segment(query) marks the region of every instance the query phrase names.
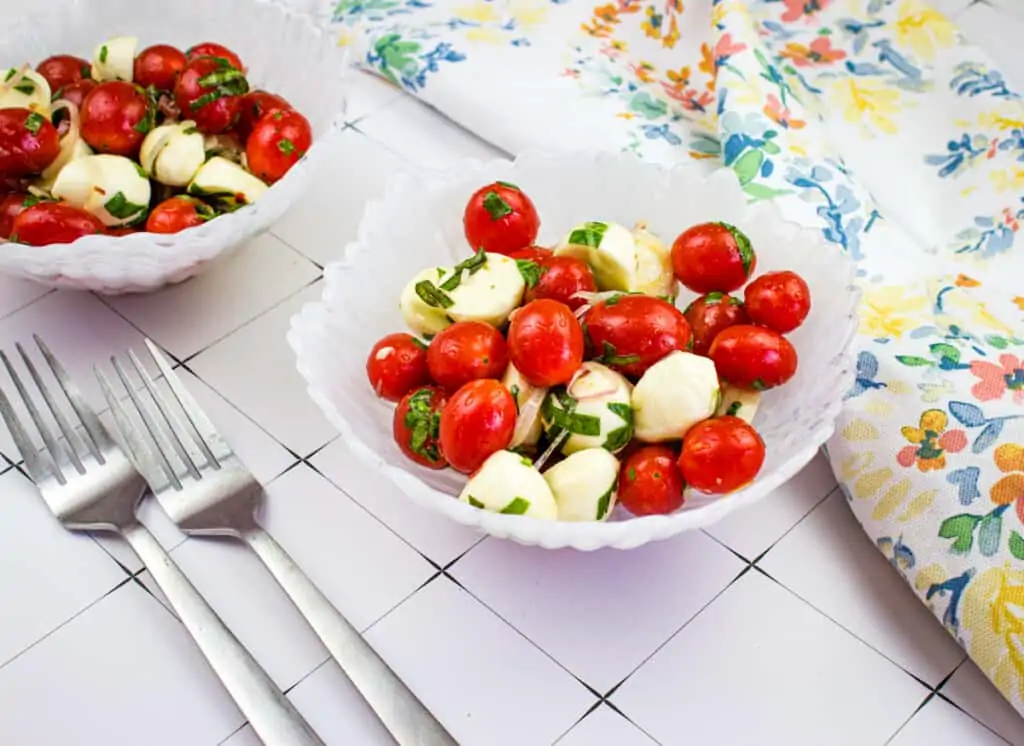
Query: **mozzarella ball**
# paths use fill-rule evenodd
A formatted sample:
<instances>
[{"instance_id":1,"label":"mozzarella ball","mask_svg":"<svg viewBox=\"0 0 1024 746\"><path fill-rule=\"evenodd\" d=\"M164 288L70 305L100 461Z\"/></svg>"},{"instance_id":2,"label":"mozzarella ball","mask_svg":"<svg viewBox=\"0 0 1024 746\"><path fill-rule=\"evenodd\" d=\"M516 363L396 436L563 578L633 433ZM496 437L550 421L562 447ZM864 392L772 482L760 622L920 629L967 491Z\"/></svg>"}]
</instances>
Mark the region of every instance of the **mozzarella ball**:
<instances>
[{"instance_id":1,"label":"mozzarella ball","mask_svg":"<svg viewBox=\"0 0 1024 746\"><path fill-rule=\"evenodd\" d=\"M576 452L546 471L544 477L551 490L557 505L559 521L606 521L615 505L619 463L618 459L607 450L593 448Z\"/></svg>"},{"instance_id":2,"label":"mozzarella ball","mask_svg":"<svg viewBox=\"0 0 1024 746\"><path fill-rule=\"evenodd\" d=\"M749 424L752 424L758 408L761 395L758 391L737 388L730 385L723 385L721 401L716 411L716 416L734 416L744 420Z\"/></svg>"},{"instance_id":3,"label":"mozzarella ball","mask_svg":"<svg viewBox=\"0 0 1024 746\"><path fill-rule=\"evenodd\" d=\"M545 429L552 439L563 437L563 431L568 430L570 434L561 446L561 453L568 455L588 448L603 448L612 453L622 450L633 437L633 416L630 404L631 386L623 376L600 363L585 362L567 387L552 390L545 400L542 412Z\"/></svg>"},{"instance_id":4,"label":"mozzarella ball","mask_svg":"<svg viewBox=\"0 0 1024 746\"><path fill-rule=\"evenodd\" d=\"M92 63L92 78L98 82L117 81L133 82L134 74L134 63L139 41L137 37L119 36L107 40L95 48Z\"/></svg>"},{"instance_id":5,"label":"mozzarella ball","mask_svg":"<svg viewBox=\"0 0 1024 746\"><path fill-rule=\"evenodd\" d=\"M442 305L433 305L427 302L417 289L421 283L428 282L435 287L450 271L443 268L430 268L422 271L415 275L404 288L401 294L399 304L405 322L413 332L430 338L451 325L452 321Z\"/></svg>"},{"instance_id":6,"label":"mozzarella ball","mask_svg":"<svg viewBox=\"0 0 1024 746\"><path fill-rule=\"evenodd\" d=\"M720 386L714 363L708 358L677 350L668 355L646 371L632 392L636 439L651 443L681 439L692 426L710 417L715 413L721 398Z\"/></svg>"},{"instance_id":7,"label":"mozzarella ball","mask_svg":"<svg viewBox=\"0 0 1024 746\"><path fill-rule=\"evenodd\" d=\"M169 186L180 187L188 186L206 161L206 153L203 136L192 121L161 125L148 133L142 144L140 152L140 163L148 175L156 181Z\"/></svg>"},{"instance_id":8,"label":"mozzarella ball","mask_svg":"<svg viewBox=\"0 0 1024 746\"><path fill-rule=\"evenodd\" d=\"M108 227L117 227L138 223L148 212L151 195L151 185L136 163L125 157L116 155L103 154L86 156L72 160L63 167L57 176L51 192L53 196L90 212Z\"/></svg>"},{"instance_id":9,"label":"mozzarella ball","mask_svg":"<svg viewBox=\"0 0 1024 746\"><path fill-rule=\"evenodd\" d=\"M638 260L636 242L632 233L624 227L615 223L589 222L575 227L555 249L555 254L571 256L587 263L592 271L599 291L628 291L637 284Z\"/></svg>"},{"instance_id":10,"label":"mozzarella ball","mask_svg":"<svg viewBox=\"0 0 1024 746\"><path fill-rule=\"evenodd\" d=\"M547 520L557 520L558 512L554 498L547 482L529 459L510 451L498 451L488 458L477 472L471 476L460 495L459 499L476 507L498 513L527 516Z\"/></svg>"},{"instance_id":11,"label":"mozzarella ball","mask_svg":"<svg viewBox=\"0 0 1024 746\"><path fill-rule=\"evenodd\" d=\"M526 287L516 261L502 254L485 254L483 264L474 270L462 270L457 284L453 289L445 291L453 302L446 310L447 316L456 321L481 321L499 327L507 321L509 316L521 303ZM442 282L455 279L450 274Z\"/></svg>"},{"instance_id":12,"label":"mozzarella ball","mask_svg":"<svg viewBox=\"0 0 1024 746\"><path fill-rule=\"evenodd\" d=\"M637 255L637 269L634 285L628 289L632 291L663 298L674 304L679 288L674 272L670 249L659 237L643 228L638 226L633 231Z\"/></svg>"},{"instance_id":13,"label":"mozzarella ball","mask_svg":"<svg viewBox=\"0 0 1024 746\"><path fill-rule=\"evenodd\" d=\"M194 196L200 197L209 196L244 205L252 204L266 193L268 186L237 163L215 155L207 161L198 169L188 187L188 192Z\"/></svg>"},{"instance_id":14,"label":"mozzarella ball","mask_svg":"<svg viewBox=\"0 0 1024 746\"><path fill-rule=\"evenodd\" d=\"M50 118L52 90L47 81L43 76L31 69L20 72L18 68L11 68L0 73L0 109L13 108L24 108Z\"/></svg>"}]
</instances>

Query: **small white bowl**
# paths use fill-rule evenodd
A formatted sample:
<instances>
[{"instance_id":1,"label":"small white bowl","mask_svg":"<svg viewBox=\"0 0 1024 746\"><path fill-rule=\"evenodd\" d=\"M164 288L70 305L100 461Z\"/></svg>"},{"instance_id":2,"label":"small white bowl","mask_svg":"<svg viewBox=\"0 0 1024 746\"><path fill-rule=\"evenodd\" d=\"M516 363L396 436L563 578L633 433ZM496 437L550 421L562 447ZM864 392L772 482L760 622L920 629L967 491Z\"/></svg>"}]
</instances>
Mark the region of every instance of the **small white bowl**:
<instances>
[{"instance_id":1,"label":"small white bowl","mask_svg":"<svg viewBox=\"0 0 1024 746\"><path fill-rule=\"evenodd\" d=\"M764 497L797 473L831 435L843 396L852 383L853 366L848 349L856 329L855 311L859 294L853 283L853 264L815 230L785 222L772 204L748 205L732 171L708 172L688 161L669 169L622 154L571 154L559 156L528 154L510 162L469 163L447 174L426 176L402 175L390 181L384 198L368 205L356 241L346 247L344 260L327 266L323 300L308 305L293 318L288 338L310 394L356 454L379 473L397 484L414 502L494 536L549 548L630 548L707 525ZM397 305L401 288L416 271L429 266L450 265L470 254L460 222L467 199L475 189L497 179L517 184L535 201L542 223L539 244L552 246L570 227L587 220L614 221L630 226L641 219L668 244L689 225L719 219L735 224L749 235L758 257L756 273L790 268L807 280L812 292L812 311L804 325L789 337L799 352L799 372L787 385L766 393L754 423L768 447L766 461L755 483L723 498L691 495L682 509L667 516L632 517L619 507L607 523L554 522L482 511L456 499L466 477L451 470L431 471L406 460L392 439L393 407L376 398L365 376L365 358L374 343L385 334L406 329ZM694 296L684 291L678 303L683 308Z\"/></svg>"},{"instance_id":2,"label":"small white bowl","mask_svg":"<svg viewBox=\"0 0 1024 746\"><path fill-rule=\"evenodd\" d=\"M281 95L309 119L314 131L314 145L300 161L255 204L178 234L164 235L138 233L122 237L86 236L72 243L39 247L0 243L0 273L32 280L47 286L90 290L105 294L147 292L189 278L267 230L299 198L310 183L310 176L343 126L344 94L340 82L346 67L346 55L332 36L314 25L309 18L271 0L181 0L157 4L135 0L49 0L44 3L26 3L0 26L0 68L29 64L33 67L49 56L66 52L91 60L94 48L111 36L138 36L140 49L163 42L185 49L206 40L233 48L247 66L249 85Z\"/></svg>"}]
</instances>

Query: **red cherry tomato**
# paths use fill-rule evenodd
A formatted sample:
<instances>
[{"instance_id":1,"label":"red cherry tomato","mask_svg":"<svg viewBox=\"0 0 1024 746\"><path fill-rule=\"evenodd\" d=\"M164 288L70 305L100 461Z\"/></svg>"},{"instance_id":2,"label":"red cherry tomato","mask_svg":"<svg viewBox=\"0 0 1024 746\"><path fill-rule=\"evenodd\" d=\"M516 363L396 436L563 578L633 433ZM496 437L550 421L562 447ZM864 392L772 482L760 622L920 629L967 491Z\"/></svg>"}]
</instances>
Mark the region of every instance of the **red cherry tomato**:
<instances>
[{"instance_id":1,"label":"red cherry tomato","mask_svg":"<svg viewBox=\"0 0 1024 746\"><path fill-rule=\"evenodd\" d=\"M756 255L746 235L736 227L722 222L710 222L691 227L681 234L674 242L671 253L675 276L684 286L699 294L714 292L732 292L740 288L749 278L756 267Z\"/></svg>"},{"instance_id":2,"label":"red cherry tomato","mask_svg":"<svg viewBox=\"0 0 1024 746\"><path fill-rule=\"evenodd\" d=\"M584 344L582 328L570 308L563 303L548 299L541 299L530 302L513 313L508 333L509 359L526 381L537 387L548 387L568 383L583 362Z\"/></svg>"},{"instance_id":3,"label":"red cherry tomato","mask_svg":"<svg viewBox=\"0 0 1024 746\"><path fill-rule=\"evenodd\" d=\"M111 228L107 230L107 235L115 237L124 236L140 232L139 228L134 226L122 226L115 228Z\"/></svg>"},{"instance_id":4,"label":"red cherry tomato","mask_svg":"<svg viewBox=\"0 0 1024 746\"><path fill-rule=\"evenodd\" d=\"M240 115L241 97L248 92L248 84L242 71L220 57L201 57L192 58L182 71L174 88L174 98L183 118L195 121L198 129L207 134L223 133L235 125Z\"/></svg>"},{"instance_id":5,"label":"red cherry tomato","mask_svg":"<svg viewBox=\"0 0 1024 746\"><path fill-rule=\"evenodd\" d=\"M685 351L690 348L692 337L690 326L683 314L673 305L661 299L644 295L622 295L612 297L598 303L584 316L584 331L595 359L629 377L638 378L649 368L673 351Z\"/></svg>"},{"instance_id":6,"label":"red cherry tomato","mask_svg":"<svg viewBox=\"0 0 1024 746\"><path fill-rule=\"evenodd\" d=\"M811 306L810 291L805 281L791 270L764 274L754 280L745 288L744 295L748 314L755 324L765 326L781 333L787 333L799 327L807 317Z\"/></svg>"},{"instance_id":7,"label":"red cherry tomato","mask_svg":"<svg viewBox=\"0 0 1024 746\"><path fill-rule=\"evenodd\" d=\"M445 393L437 387L429 386L422 386L411 391L402 398L395 411L393 419L393 437L406 457L423 466L433 469L441 469L448 465L440 445L439 438L441 415L446 406L447 401Z\"/></svg>"},{"instance_id":8,"label":"red cherry tomato","mask_svg":"<svg viewBox=\"0 0 1024 746\"><path fill-rule=\"evenodd\" d=\"M263 117L276 111L283 111L292 109L291 105L282 97L265 91L258 90L249 92L242 97L239 117L235 130L243 143L247 140L255 126Z\"/></svg>"},{"instance_id":9,"label":"red cherry tomato","mask_svg":"<svg viewBox=\"0 0 1024 746\"><path fill-rule=\"evenodd\" d=\"M713 361L720 378L731 385L761 391L779 386L790 380L797 370L798 360L796 350L786 338L771 329L752 325L738 325L726 329L719 334L711 345L709 356Z\"/></svg>"},{"instance_id":10,"label":"red cherry tomato","mask_svg":"<svg viewBox=\"0 0 1024 746\"><path fill-rule=\"evenodd\" d=\"M91 64L84 59L71 55L55 55L44 60L36 67L36 71L48 82L54 99L61 98L57 93L64 87L72 83L91 78Z\"/></svg>"},{"instance_id":11,"label":"red cherry tomato","mask_svg":"<svg viewBox=\"0 0 1024 746\"><path fill-rule=\"evenodd\" d=\"M583 298L575 297L578 292L596 292L597 288L593 274L589 266L581 260L566 256L551 256L539 261L520 263L520 270L527 279L528 286L525 297L527 301L544 298L555 300L567 305L571 310L576 310L587 302Z\"/></svg>"},{"instance_id":12,"label":"red cherry tomato","mask_svg":"<svg viewBox=\"0 0 1024 746\"><path fill-rule=\"evenodd\" d=\"M246 69L238 55L223 45L211 42L206 42L195 45L185 52L188 62L204 57L210 57L224 60L232 67L244 73Z\"/></svg>"},{"instance_id":13,"label":"red cherry tomato","mask_svg":"<svg viewBox=\"0 0 1024 746\"><path fill-rule=\"evenodd\" d=\"M430 384L431 379L427 364L427 345L408 333L394 333L384 337L375 344L371 350L366 363L367 376L377 396L390 401L398 401L413 389Z\"/></svg>"},{"instance_id":14,"label":"red cherry tomato","mask_svg":"<svg viewBox=\"0 0 1024 746\"><path fill-rule=\"evenodd\" d=\"M280 179L305 155L312 143L312 131L308 120L300 113L291 109L273 111L256 123L246 143L246 160L250 171L265 182L272 183Z\"/></svg>"},{"instance_id":15,"label":"red cherry tomato","mask_svg":"<svg viewBox=\"0 0 1024 746\"><path fill-rule=\"evenodd\" d=\"M449 464L458 471L469 474L479 469L490 455L509 446L514 432L516 417L516 402L510 393L498 380L480 379L466 384L451 397L441 416L440 429L440 444Z\"/></svg>"},{"instance_id":16,"label":"red cherry tomato","mask_svg":"<svg viewBox=\"0 0 1024 746\"><path fill-rule=\"evenodd\" d=\"M474 251L482 249L486 252L504 254L532 245L538 235L540 222L536 209L529 197L516 186L505 182L495 182L480 189L471 196L464 213L464 228L467 241Z\"/></svg>"},{"instance_id":17,"label":"red cherry tomato","mask_svg":"<svg viewBox=\"0 0 1024 746\"><path fill-rule=\"evenodd\" d=\"M672 514L684 504L683 490L685 486L683 477L678 466L676 453L669 447L658 445L640 447L624 458L621 465L618 486L618 501L635 516Z\"/></svg>"},{"instance_id":18,"label":"red cherry tomato","mask_svg":"<svg viewBox=\"0 0 1024 746\"><path fill-rule=\"evenodd\" d=\"M687 484L698 491L711 494L725 494L744 487L753 481L762 467L765 457L765 444L755 429L742 419L730 415L706 420L693 426L684 436L681 454L679 458L679 467Z\"/></svg>"},{"instance_id":19,"label":"red cherry tomato","mask_svg":"<svg viewBox=\"0 0 1024 746\"><path fill-rule=\"evenodd\" d=\"M4 196L0 201L0 237L5 239L9 238L13 229L13 223L16 217L28 207L38 202L38 199L26 193L14 193Z\"/></svg>"},{"instance_id":20,"label":"red cherry tomato","mask_svg":"<svg viewBox=\"0 0 1024 746\"><path fill-rule=\"evenodd\" d=\"M163 44L157 44L143 50L135 57L133 78L135 83L142 87L147 88L151 86L159 91L173 91L179 76L187 64L186 54L174 46Z\"/></svg>"},{"instance_id":21,"label":"red cherry tomato","mask_svg":"<svg viewBox=\"0 0 1024 746\"><path fill-rule=\"evenodd\" d=\"M110 81L98 85L87 94L81 109L81 135L85 142L97 152L124 156L132 158L136 157L146 134L155 127L155 108L142 88L131 83L120 81Z\"/></svg>"},{"instance_id":22,"label":"red cherry tomato","mask_svg":"<svg viewBox=\"0 0 1024 746\"><path fill-rule=\"evenodd\" d=\"M485 378L500 378L506 370L509 358L505 339L497 329L489 324L477 321L457 322L438 333L431 342L427 351L427 362L431 377L437 384L450 391L454 391L470 381Z\"/></svg>"},{"instance_id":23,"label":"red cherry tomato","mask_svg":"<svg viewBox=\"0 0 1024 746\"><path fill-rule=\"evenodd\" d=\"M706 356L716 336L723 330L731 326L748 323L747 314L741 301L733 296L717 292L713 292L699 297L685 309L684 314L693 332L693 342L692 351L696 354Z\"/></svg>"},{"instance_id":24,"label":"red cherry tomato","mask_svg":"<svg viewBox=\"0 0 1024 746\"><path fill-rule=\"evenodd\" d=\"M106 233L101 221L91 214L79 208L67 204L54 202L41 202L24 210L13 221L11 241L28 245L41 246L60 243L70 243L83 236Z\"/></svg>"},{"instance_id":25,"label":"red cherry tomato","mask_svg":"<svg viewBox=\"0 0 1024 746\"><path fill-rule=\"evenodd\" d=\"M0 176L9 177L19 177L41 172L55 160L60 151L59 137L56 128L45 116L23 108L0 109Z\"/></svg>"},{"instance_id":26,"label":"red cherry tomato","mask_svg":"<svg viewBox=\"0 0 1024 746\"><path fill-rule=\"evenodd\" d=\"M200 225L213 218L216 214L212 208L203 202L193 197L185 195L179 195L170 198L158 204L150 213L146 222L146 231L150 233L171 234L179 232L188 228Z\"/></svg>"},{"instance_id":27,"label":"red cherry tomato","mask_svg":"<svg viewBox=\"0 0 1024 746\"><path fill-rule=\"evenodd\" d=\"M535 262L541 262L554 256L553 252L547 248L536 246L527 246L525 247L508 252L507 256L516 260L523 260Z\"/></svg>"},{"instance_id":28,"label":"red cherry tomato","mask_svg":"<svg viewBox=\"0 0 1024 746\"><path fill-rule=\"evenodd\" d=\"M67 84L54 95L54 100L63 99L72 103L77 107L81 109L86 97L97 85L95 81L90 79L83 79L79 81Z\"/></svg>"}]
</instances>

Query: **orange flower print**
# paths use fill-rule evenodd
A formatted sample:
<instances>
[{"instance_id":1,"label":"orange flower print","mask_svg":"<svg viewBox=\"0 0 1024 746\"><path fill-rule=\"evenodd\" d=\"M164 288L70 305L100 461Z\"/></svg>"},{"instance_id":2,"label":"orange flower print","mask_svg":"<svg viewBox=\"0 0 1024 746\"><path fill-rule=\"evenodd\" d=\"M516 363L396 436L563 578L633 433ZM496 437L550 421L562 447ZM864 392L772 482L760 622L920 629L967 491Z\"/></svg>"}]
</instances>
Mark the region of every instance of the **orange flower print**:
<instances>
[{"instance_id":1,"label":"orange flower print","mask_svg":"<svg viewBox=\"0 0 1024 746\"><path fill-rule=\"evenodd\" d=\"M831 46L831 38L827 36L819 36L808 46L794 42L788 43L779 56L789 59L798 67L808 67L828 64L843 59L847 56L845 51L841 49L836 49Z\"/></svg>"},{"instance_id":2,"label":"orange flower print","mask_svg":"<svg viewBox=\"0 0 1024 746\"><path fill-rule=\"evenodd\" d=\"M767 103L763 111L770 119L778 124L785 129L800 129L806 126L806 122L792 117L789 109L783 106L778 97L773 94L768 94L766 99Z\"/></svg>"},{"instance_id":3,"label":"orange flower print","mask_svg":"<svg viewBox=\"0 0 1024 746\"><path fill-rule=\"evenodd\" d=\"M634 75L640 82L647 83L653 82L654 78L653 73L655 68L651 63L641 61L636 63L630 63L629 66Z\"/></svg>"},{"instance_id":4,"label":"orange flower print","mask_svg":"<svg viewBox=\"0 0 1024 746\"><path fill-rule=\"evenodd\" d=\"M961 273L957 277L955 282L956 286L967 288L978 287L982 284L980 282L966 275Z\"/></svg>"},{"instance_id":5,"label":"orange flower print","mask_svg":"<svg viewBox=\"0 0 1024 746\"><path fill-rule=\"evenodd\" d=\"M957 429L947 431L948 418L944 410L932 409L921 414L918 427L908 426L901 428L901 433L910 444L897 453L897 463L908 468L916 465L920 472L944 469L946 465L946 453L956 453L964 449L968 443L967 435L963 430Z\"/></svg>"},{"instance_id":6,"label":"orange flower print","mask_svg":"<svg viewBox=\"0 0 1024 746\"><path fill-rule=\"evenodd\" d=\"M1024 296L1017 296L1019 297L1014 297L1012 302L1018 307L1018 309L1024 312Z\"/></svg>"},{"instance_id":7,"label":"orange flower print","mask_svg":"<svg viewBox=\"0 0 1024 746\"><path fill-rule=\"evenodd\" d=\"M715 95L710 91L706 90L702 91L692 88L684 88L680 86L667 84L663 81L661 84L664 91L668 97L680 103L685 110L703 112L715 101Z\"/></svg>"},{"instance_id":8,"label":"orange flower print","mask_svg":"<svg viewBox=\"0 0 1024 746\"><path fill-rule=\"evenodd\" d=\"M782 22L791 23L803 18L809 19L815 14L825 9L829 5L831 0L784 0L786 11L781 17Z\"/></svg>"},{"instance_id":9,"label":"orange flower print","mask_svg":"<svg viewBox=\"0 0 1024 746\"><path fill-rule=\"evenodd\" d=\"M977 360L971 363L970 369L972 373L980 379L971 389L972 394L980 401L992 401L1002 399L1008 391L1012 392L1013 402L1017 404L1024 404L1024 362L1014 355L1010 354L1004 354L999 357L999 364L984 360Z\"/></svg>"},{"instance_id":10,"label":"orange flower print","mask_svg":"<svg viewBox=\"0 0 1024 746\"><path fill-rule=\"evenodd\" d=\"M995 465L1004 475L991 486L990 495L992 502L998 505L1008 505L1016 502L1015 508L1019 518L1024 522L1024 446L1012 443L1004 443L995 449L994 455Z\"/></svg>"}]
</instances>

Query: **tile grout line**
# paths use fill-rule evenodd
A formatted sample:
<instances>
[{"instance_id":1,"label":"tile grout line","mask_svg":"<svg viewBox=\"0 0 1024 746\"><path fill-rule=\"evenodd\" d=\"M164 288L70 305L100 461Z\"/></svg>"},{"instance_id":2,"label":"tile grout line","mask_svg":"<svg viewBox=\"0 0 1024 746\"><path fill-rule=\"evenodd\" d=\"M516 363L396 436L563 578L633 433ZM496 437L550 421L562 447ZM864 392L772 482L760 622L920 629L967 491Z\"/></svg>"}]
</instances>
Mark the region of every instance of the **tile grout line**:
<instances>
[{"instance_id":1,"label":"tile grout line","mask_svg":"<svg viewBox=\"0 0 1024 746\"><path fill-rule=\"evenodd\" d=\"M49 288L39 296L16 308L1 316L0 317L0 321L6 320L35 304L52 294L59 291L53 288Z\"/></svg>"}]
</instances>

